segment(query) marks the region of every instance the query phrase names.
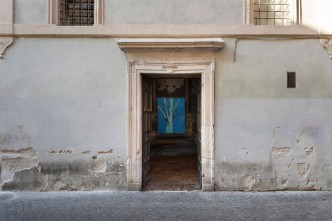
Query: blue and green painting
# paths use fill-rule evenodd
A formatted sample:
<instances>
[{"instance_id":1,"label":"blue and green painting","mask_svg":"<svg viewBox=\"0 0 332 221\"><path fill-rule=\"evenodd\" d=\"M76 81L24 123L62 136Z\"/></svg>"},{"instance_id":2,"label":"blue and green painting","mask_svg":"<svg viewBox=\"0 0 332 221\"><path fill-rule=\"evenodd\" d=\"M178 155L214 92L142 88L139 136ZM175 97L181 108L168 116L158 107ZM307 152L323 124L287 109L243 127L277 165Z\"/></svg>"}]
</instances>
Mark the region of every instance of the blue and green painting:
<instances>
[{"instance_id":1,"label":"blue and green painting","mask_svg":"<svg viewBox=\"0 0 332 221\"><path fill-rule=\"evenodd\" d=\"M177 133L185 133L185 98L159 98L157 99L158 111L158 133L162 134Z\"/></svg>"}]
</instances>

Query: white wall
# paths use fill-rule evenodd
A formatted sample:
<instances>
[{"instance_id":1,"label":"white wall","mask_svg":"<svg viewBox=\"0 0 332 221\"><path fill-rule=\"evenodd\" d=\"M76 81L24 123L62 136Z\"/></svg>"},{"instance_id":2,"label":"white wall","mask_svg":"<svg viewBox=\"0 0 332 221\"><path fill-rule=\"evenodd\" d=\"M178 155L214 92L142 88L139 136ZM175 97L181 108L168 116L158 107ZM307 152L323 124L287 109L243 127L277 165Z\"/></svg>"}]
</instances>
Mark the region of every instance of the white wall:
<instances>
[{"instance_id":1,"label":"white wall","mask_svg":"<svg viewBox=\"0 0 332 221\"><path fill-rule=\"evenodd\" d=\"M304 26L308 26L315 29L316 30L320 33L331 33L332 29L331 21L332 19L332 15L331 11L332 3L330 0L322 0L316 1L311 0L307 1L302 1L302 23Z\"/></svg>"},{"instance_id":2,"label":"white wall","mask_svg":"<svg viewBox=\"0 0 332 221\"><path fill-rule=\"evenodd\" d=\"M7 50L5 59L0 60L0 145L2 174L16 185L31 189L57 190L67 188L82 189L124 189L126 185L126 166L127 148L126 144L127 106L127 65L125 53L120 50L113 39L42 39L22 38L15 40L15 44ZM326 51L318 40L238 40L234 59L235 39L226 39L226 47L221 51L216 53L216 75L215 84L216 106L215 140L216 146L215 179L217 189L232 190L318 189L332 189L332 165L329 158L332 154L331 148L332 118L330 114L332 107L332 88L330 88L332 63ZM295 71L297 75L297 89L286 89L286 71ZM29 183L18 183L30 176L37 177ZM5 188L11 189L10 182Z\"/></svg>"},{"instance_id":3,"label":"white wall","mask_svg":"<svg viewBox=\"0 0 332 221\"><path fill-rule=\"evenodd\" d=\"M167 1L161 0L143 0L139 1L133 0L105 0L105 24L243 24L243 1L241 0L224 1L216 0L171 0Z\"/></svg>"},{"instance_id":4,"label":"white wall","mask_svg":"<svg viewBox=\"0 0 332 221\"><path fill-rule=\"evenodd\" d=\"M305 189L313 186L317 189L332 189L332 165L329 158L332 154L331 144L332 124L332 117L330 113L332 108L332 88L330 87L332 66L331 60L318 40L294 40L284 41L240 40L237 45L236 56L236 61L234 61L234 40L227 40L225 49L217 55L216 95L216 184L219 189L233 190L238 189L244 190L295 189ZM287 71L295 71L297 75L297 89L286 89ZM312 146L313 152L309 151Z\"/></svg>"},{"instance_id":5,"label":"white wall","mask_svg":"<svg viewBox=\"0 0 332 221\"><path fill-rule=\"evenodd\" d=\"M12 24L13 22L13 18L12 13L13 3L10 1L0 1L0 24Z\"/></svg>"},{"instance_id":6,"label":"white wall","mask_svg":"<svg viewBox=\"0 0 332 221\"><path fill-rule=\"evenodd\" d=\"M48 1L46 0L14 0L14 19L15 23L20 24L48 24Z\"/></svg>"},{"instance_id":7,"label":"white wall","mask_svg":"<svg viewBox=\"0 0 332 221\"><path fill-rule=\"evenodd\" d=\"M14 44L6 54L6 58L0 61L0 126L0 152L1 157L8 156L16 160L14 168L21 168L17 165L26 164L25 168L32 168L35 164L31 157L39 162L41 169L45 174L50 173L49 179L53 177L57 180L69 173L75 173L76 179L67 177L62 186L73 182L67 179L81 180L78 189L93 189L99 186L114 188L126 188L126 124L127 90L126 59L124 54L117 46L113 39L16 39ZM46 186L52 184L51 179L42 187L48 190L58 190L61 186ZM9 166L10 162L4 161L5 157L1 162L3 172ZM98 175L107 181L95 180L93 184L86 184ZM32 147L33 151L25 155L27 147ZM23 157L24 162L20 161L18 156ZM110 185L114 180L117 184Z\"/></svg>"},{"instance_id":8,"label":"white wall","mask_svg":"<svg viewBox=\"0 0 332 221\"><path fill-rule=\"evenodd\" d=\"M117 24L210 24L233 25L239 25L243 24L244 12L244 0L221 1L215 0L172 0L168 1L158 0L144 0L140 1L130 0L105 0L105 9L104 7L105 16L104 20L106 25ZM317 1L302 1L302 25L312 28L322 33L331 33L332 27L330 24L332 14L330 12L331 4L331 0L321 0ZM14 0L14 21L18 24L48 24L48 1L44 0ZM11 23L13 18L11 11L13 7L10 2L1 2L0 8L3 12L0 13L0 23Z\"/></svg>"}]
</instances>

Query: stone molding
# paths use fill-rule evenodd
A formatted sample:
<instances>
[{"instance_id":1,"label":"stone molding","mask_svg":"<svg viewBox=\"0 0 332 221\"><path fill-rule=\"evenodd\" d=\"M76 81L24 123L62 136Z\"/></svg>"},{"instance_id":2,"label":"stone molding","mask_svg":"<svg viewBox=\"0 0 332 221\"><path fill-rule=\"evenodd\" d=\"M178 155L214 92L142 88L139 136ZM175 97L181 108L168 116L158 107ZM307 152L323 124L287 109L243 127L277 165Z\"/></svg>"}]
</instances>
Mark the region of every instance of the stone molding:
<instances>
[{"instance_id":1,"label":"stone molding","mask_svg":"<svg viewBox=\"0 0 332 221\"><path fill-rule=\"evenodd\" d=\"M13 43L13 37L0 37L0 59L2 59L6 49Z\"/></svg>"},{"instance_id":2,"label":"stone molding","mask_svg":"<svg viewBox=\"0 0 332 221\"><path fill-rule=\"evenodd\" d=\"M211 50L215 52L219 51L223 48L225 43L223 39L219 38L180 38L182 39L174 38L124 38L126 39L121 39L117 41L118 46L125 52L141 50L170 51L180 51L188 49L195 50L209 51Z\"/></svg>"},{"instance_id":3,"label":"stone molding","mask_svg":"<svg viewBox=\"0 0 332 221\"><path fill-rule=\"evenodd\" d=\"M145 58L128 61L128 109L128 126L127 133L128 137L127 178L127 186L128 190L140 190L142 186L142 118L141 120L142 112L141 108L142 104L141 92L142 86L142 75L166 75L179 76L197 74L201 75L202 116L201 129L202 133L201 142L202 151L201 155L202 169L202 191L214 191L214 72L215 60L201 60L193 61L189 59L187 60L165 59L157 60L153 54L149 60Z\"/></svg>"},{"instance_id":4,"label":"stone molding","mask_svg":"<svg viewBox=\"0 0 332 221\"><path fill-rule=\"evenodd\" d=\"M295 26L267 26L245 25L154 25L132 24L106 25L82 26L59 26L55 25L19 24L0 24L0 36L10 35L16 37L96 37L129 38L217 38L227 38L232 37L236 38L249 37L259 37L296 38L300 37L317 38L321 38L332 37L332 31L318 31L319 27Z\"/></svg>"},{"instance_id":5,"label":"stone molding","mask_svg":"<svg viewBox=\"0 0 332 221\"><path fill-rule=\"evenodd\" d=\"M332 59L332 39L321 39L320 41L323 46L328 50L329 57Z\"/></svg>"}]
</instances>

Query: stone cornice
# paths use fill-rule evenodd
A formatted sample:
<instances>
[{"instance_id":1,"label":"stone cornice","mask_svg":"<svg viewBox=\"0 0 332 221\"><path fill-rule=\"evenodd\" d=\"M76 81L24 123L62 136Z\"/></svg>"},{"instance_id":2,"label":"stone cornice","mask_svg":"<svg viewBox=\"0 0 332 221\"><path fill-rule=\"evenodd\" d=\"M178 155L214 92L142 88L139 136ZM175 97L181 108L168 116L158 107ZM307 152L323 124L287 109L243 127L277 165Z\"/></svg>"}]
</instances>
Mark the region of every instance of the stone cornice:
<instances>
[{"instance_id":1,"label":"stone cornice","mask_svg":"<svg viewBox=\"0 0 332 221\"><path fill-rule=\"evenodd\" d=\"M183 38L187 37L194 38L234 37L253 36L293 37L323 37L332 38L332 32L319 32L312 28L305 26L289 26L285 27L275 26L234 25L98 25L87 27L68 27L52 25L13 24L15 25L0 24L0 36L6 36L10 35L16 37L111 37L124 38L128 37L133 38L157 38L155 37L164 38Z\"/></svg>"},{"instance_id":2,"label":"stone cornice","mask_svg":"<svg viewBox=\"0 0 332 221\"><path fill-rule=\"evenodd\" d=\"M198 50L209 51L207 50L217 51L221 50L224 46L225 43L223 39L219 38L180 38L182 39L174 38L124 38L126 39L121 39L116 42L122 50L128 52L128 51L147 50L161 51L168 50L176 50L174 51L183 50Z\"/></svg>"}]
</instances>

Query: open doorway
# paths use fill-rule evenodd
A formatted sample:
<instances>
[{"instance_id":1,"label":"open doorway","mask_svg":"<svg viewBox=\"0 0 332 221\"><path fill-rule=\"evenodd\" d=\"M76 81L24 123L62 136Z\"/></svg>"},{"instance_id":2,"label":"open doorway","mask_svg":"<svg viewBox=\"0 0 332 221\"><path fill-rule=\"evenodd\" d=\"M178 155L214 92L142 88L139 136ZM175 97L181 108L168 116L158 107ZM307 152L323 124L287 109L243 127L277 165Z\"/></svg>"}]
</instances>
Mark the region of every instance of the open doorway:
<instances>
[{"instance_id":1,"label":"open doorway","mask_svg":"<svg viewBox=\"0 0 332 221\"><path fill-rule=\"evenodd\" d=\"M142 75L142 190L152 190L189 191L201 189L201 130L201 74L183 75L172 77L161 75L147 74L149 75Z\"/></svg>"},{"instance_id":2,"label":"open doorway","mask_svg":"<svg viewBox=\"0 0 332 221\"><path fill-rule=\"evenodd\" d=\"M214 191L214 158L215 154L214 147L214 70L215 64L213 60L176 61L170 60L141 60L134 60L129 62L128 75L128 113L127 142L128 146L127 151L127 190L142 190L143 186L143 177L146 173L141 170L150 171L145 169L146 165L150 165L149 159L144 156L149 155L150 148L144 148L152 144L147 142L145 146L143 140L152 142L152 128L152 124L148 124L151 128L144 131L143 120L143 98L142 91L144 79L163 78L195 78L193 74L194 72L200 79L201 112L199 122L201 122L200 133L197 137L200 138L201 145L200 158L200 173L201 187L202 191ZM149 89L151 88L150 96L152 96L153 84L150 79ZM152 114L152 112L146 111L147 115ZM147 120L152 118L148 117ZM151 74L152 78L149 77Z\"/></svg>"}]
</instances>

